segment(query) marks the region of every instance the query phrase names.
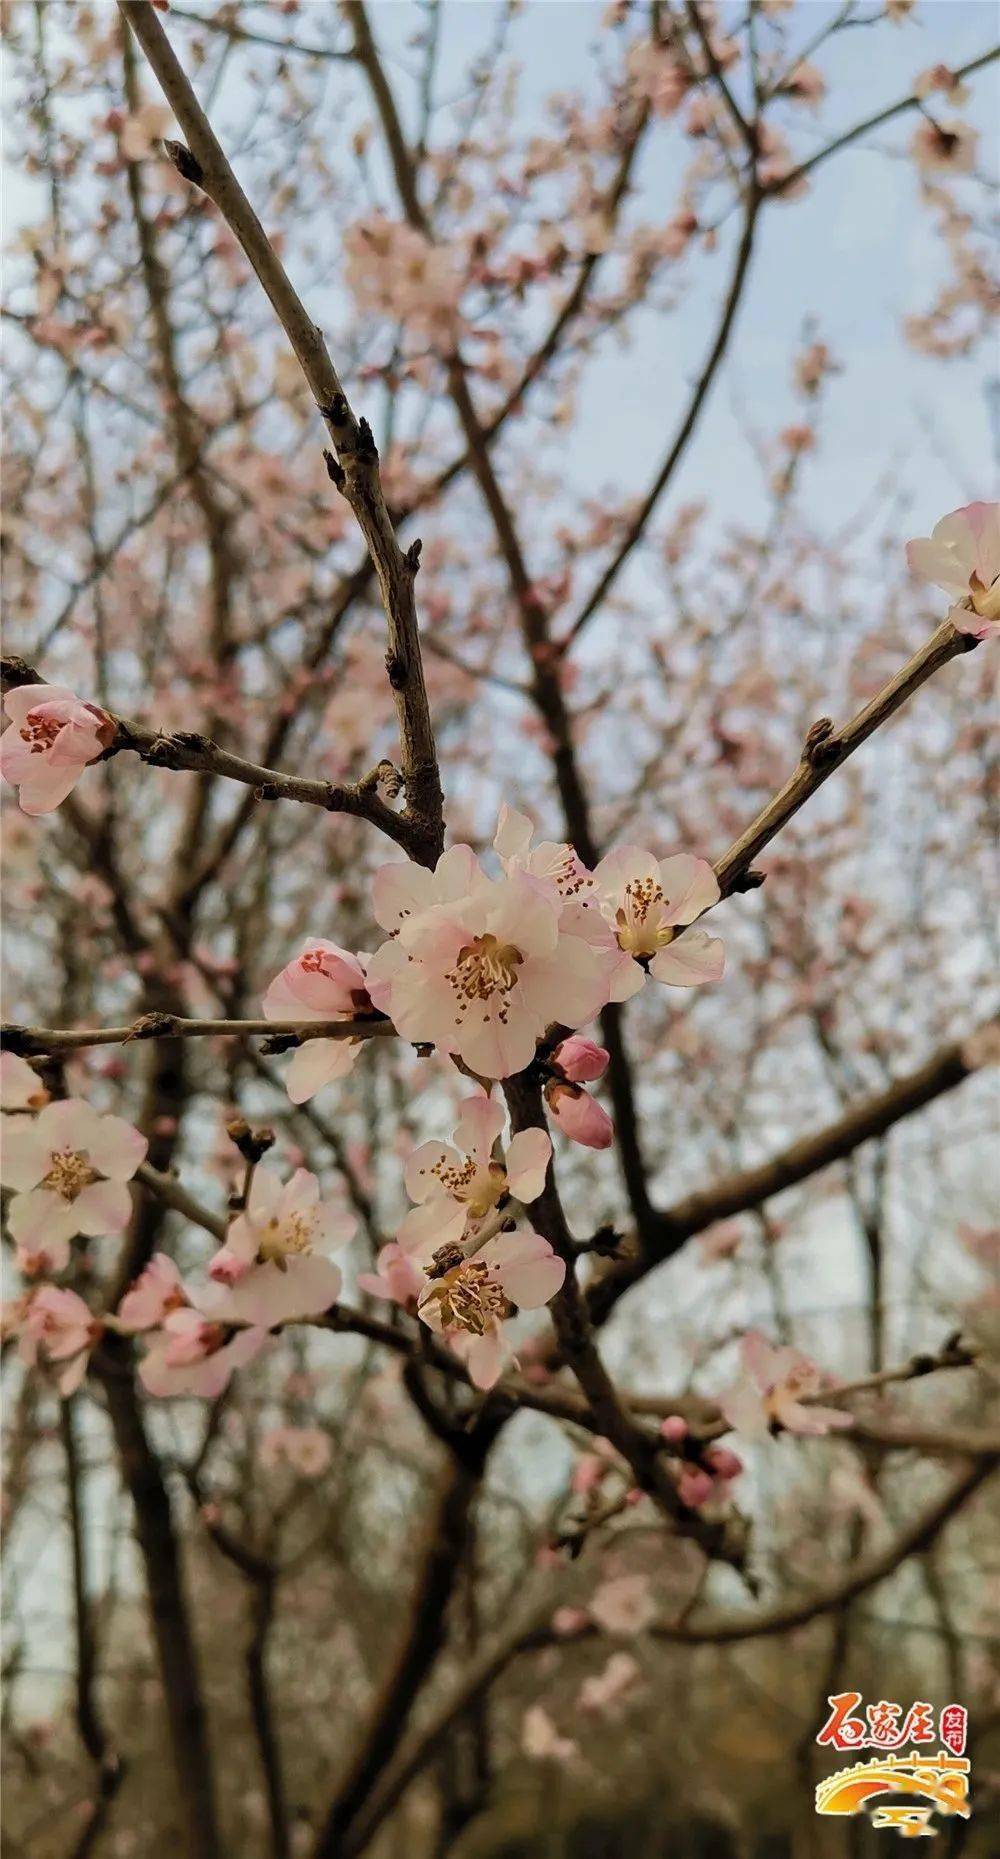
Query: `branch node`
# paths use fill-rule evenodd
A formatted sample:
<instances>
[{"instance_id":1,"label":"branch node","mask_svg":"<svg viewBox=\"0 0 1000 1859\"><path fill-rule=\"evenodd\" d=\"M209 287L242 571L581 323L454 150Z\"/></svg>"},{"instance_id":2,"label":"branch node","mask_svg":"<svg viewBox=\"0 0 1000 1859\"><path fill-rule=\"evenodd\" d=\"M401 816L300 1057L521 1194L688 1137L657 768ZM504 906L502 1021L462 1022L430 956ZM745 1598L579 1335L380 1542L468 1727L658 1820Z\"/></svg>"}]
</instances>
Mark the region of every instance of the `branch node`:
<instances>
[{"instance_id":1,"label":"branch node","mask_svg":"<svg viewBox=\"0 0 1000 1859\"><path fill-rule=\"evenodd\" d=\"M204 173L200 164L185 144L174 140L163 138L161 145L166 156L182 178L194 185L205 188L205 180Z\"/></svg>"},{"instance_id":2,"label":"branch node","mask_svg":"<svg viewBox=\"0 0 1000 1859\"><path fill-rule=\"evenodd\" d=\"M339 462L329 450L324 449L323 455L328 476L338 491L343 494L346 486L346 474Z\"/></svg>"},{"instance_id":3,"label":"branch node","mask_svg":"<svg viewBox=\"0 0 1000 1859\"><path fill-rule=\"evenodd\" d=\"M802 760L810 766L818 767L834 759L839 751L839 745L835 739L835 725L830 717L820 717L810 728L806 736L802 753Z\"/></svg>"}]
</instances>

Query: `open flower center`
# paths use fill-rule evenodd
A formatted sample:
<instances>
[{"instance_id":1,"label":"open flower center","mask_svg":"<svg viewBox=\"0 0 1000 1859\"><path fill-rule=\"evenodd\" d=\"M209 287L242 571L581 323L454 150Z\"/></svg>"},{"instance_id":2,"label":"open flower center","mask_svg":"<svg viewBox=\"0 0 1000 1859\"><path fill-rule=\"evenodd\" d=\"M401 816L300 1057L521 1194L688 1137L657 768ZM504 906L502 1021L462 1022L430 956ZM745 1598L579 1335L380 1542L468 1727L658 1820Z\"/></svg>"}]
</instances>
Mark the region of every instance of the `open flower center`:
<instances>
[{"instance_id":1,"label":"open flower center","mask_svg":"<svg viewBox=\"0 0 1000 1859\"><path fill-rule=\"evenodd\" d=\"M454 967L446 975L456 996L461 1018L473 1003L490 1004L498 1000L500 1020L506 1019L506 999L516 984L518 969L523 960L521 952L510 943L501 943L489 932L475 938L461 949Z\"/></svg>"},{"instance_id":2,"label":"open flower center","mask_svg":"<svg viewBox=\"0 0 1000 1859\"><path fill-rule=\"evenodd\" d=\"M485 1335L495 1322L501 1321L512 1312L512 1308L501 1284L491 1277L489 1265L482 1260L472 1259L458 1264L433 1283L422 1299L422 1303L434 1302L438 1303L442 1329L460 1328L478 1336Z\"/></svg>"},{"instance_id":3,"label":"open flower center","mask_svg":"<svg viewBox=\"0 0 1000 1859\"><path fill-rule=\"evenodd\" d=\"M50 1168L40 1185L58 1194L68 1201L73 1202L83 1190L97 1179L96 1173L91 1166L87 1152L67 1149L62 1151L53 1151L50 1155Z\"/></svg>"},{"instance_id":4,"label":"open flower center","mask_svg":"<svg viewBox=\"0 0 1000 1859\"><path fill-rule=\"evenodd\" d=\"M62 720L41 710L29 711L20 730L21 739L29 744L32 753L42 753L52 746L64 725Z\"/></svg>"},{"instance_id":5,"label":"open flower center","mask_svg":"<svg viewBox=\"0 0 1000 1859\"><path fill-rule=\"evenodd\" d=\"M307 1255L311 1253L315 1223L311 1214L297 1213L280 1219L273 1217L266 1223L258 1249L258 1259L262 1262L273 1262L282 1270L287 1269L287 1258L293 1255Z\"/></svg>"},{"instance_id":6,"label":"open flower center","mask_svg":"<svg viewBox=\"0 0 1000 1859\"><path fill-rule=\"evenodd\" d=\"M474 1219L482 1218L498 1204L506 1189L506 1175L502 1166L494 1161L483 1167L474 1157L465 1156L460 1166L442 1157L430 1170L449 1197L465 1205Z\"/></svg>"},{"instance_id":7,"label":"open flower center","mask_svg":"<svg viewBox=\"0 0 1000 1859\"><path fill-rule=\"evenodd\" d=\"M630 879L626 885L623 903L617 910L615 916L617 940L623 952L635 956L652 956L674 938L674 928L662 922L666 904L665 895L658 881L650 877Z\"/></svg>"}]
</instances>

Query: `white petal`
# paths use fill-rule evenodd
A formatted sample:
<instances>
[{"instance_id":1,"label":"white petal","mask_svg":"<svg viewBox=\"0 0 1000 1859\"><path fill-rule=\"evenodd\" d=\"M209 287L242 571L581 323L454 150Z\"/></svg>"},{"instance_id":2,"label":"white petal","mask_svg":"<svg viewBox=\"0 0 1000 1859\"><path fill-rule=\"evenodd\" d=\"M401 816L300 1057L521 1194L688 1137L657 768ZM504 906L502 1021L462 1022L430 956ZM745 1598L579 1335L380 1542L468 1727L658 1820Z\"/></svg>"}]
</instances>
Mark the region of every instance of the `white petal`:
<instances>
[{"instance_id":1,"label":"white petal","mask_svg":"<svg viewBox=\"0 0 1000 1859\"><path fill-rule=\"evenodd\" d=\"M512 1194L523 1202L529 1202L537 1198L544 1186L547 1167L552 1154L552 1145L549 1136L539 1127L517 1133L509 1143L506 1156L506 1170Z\"/></svg>"},{"instance_id":2,"label":"white petal","mask_svg":"<svg viewBox=\"0 0 1000 1859\"><path fill-rule=\"evenodd\" d=\"M444 1196L433 1196L421 1206L412 1209L399 1226L397 1233L398 1243L407 1255L428 1263L441 1246L459 1241L465 1230L465 1210L462 1205Z\"/></svg>"},{"instance_id":3,"label":"white petal","mask_svg":"<svg viewBox=\"0 0 1000 1859\"><path fill-rule=\"evenodd\" d=\"M81 1191L73 1205L77 1231L88 1236L100 1236L120 1233L128 1225L132 1212L132 1202L129 1190L125 1182L108 1180L95 1182Z\"/></svg>"},{"instance_id":4,"label":"white petal","mask_svg":"<svg viewBox=\"0 0 1000 1859\"><path fill-rule=\"evenodd\" d=\"M3 1115L0 1119L0 1180L4 1186L22 1192L33 1188L49 1170L51 1149L38 1127L40 1119L23 1116Z\"/></svg>"},{"instance_id":5,"label":"white petal","mask_svg":"<svg viewBox=\"0 0 1000 1859\"><path fill-rule=\"evenodd\" d=\"M659 868L660 880L666 902L666 911L662 920L671 925L692 923L701 913L719 901L720 889L712 866L706 860L683 852L662 861Z\"/></svg>"},{"instance_id":6,"label":"white petal","mask_svg":"<svg viewBox=\"0 0 1000 1859\"><path fill-rule=\"evenodd\" d=\"M360 1051L360 1043L349 1040L332 1040L317 1039L307 1041L295 1051L285 1076L285 1085L290 1101L296 1104L305 1102L327 1083L348 1075L353 1068Z\"/></svg>"},{"instance_id":7,"label":"white petal","mask_svg":"<svg viewBox=\"0 0 1000 1859\"><path fill-rule=\"evenodd\" d=\"M709 936L707 932L691 927L653 957L649 972L654 979L672 986L689 987L720 980L724 972L725 963L724 946L720 939Z\"/></svg>"},{"instance_id":8,"label":"white petal","mask_svg":"<svg viewBox=\"0 0 1000 1859\"><path fill-rule=\"evenodd\" d=\"M145 1157L148 1149L147 1139L127 1121L117 1116L105 1115L97 1118L94 1130L87 1145L91 1160L96 1170L113 1181L124 1182L130 1180Z\"/></svg>"}]
</instances>

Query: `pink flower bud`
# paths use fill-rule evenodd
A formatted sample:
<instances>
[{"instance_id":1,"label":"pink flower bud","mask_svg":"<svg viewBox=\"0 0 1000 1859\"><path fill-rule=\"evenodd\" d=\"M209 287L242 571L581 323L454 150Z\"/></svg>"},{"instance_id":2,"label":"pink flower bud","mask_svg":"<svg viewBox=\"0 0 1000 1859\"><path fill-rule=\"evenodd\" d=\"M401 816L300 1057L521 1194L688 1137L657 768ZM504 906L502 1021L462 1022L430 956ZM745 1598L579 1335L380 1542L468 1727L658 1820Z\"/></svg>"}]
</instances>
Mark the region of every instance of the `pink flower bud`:
<instances>
[{"instance_id":1,"label":"pink flower bud","mask_svg":"<svg viewBox=\"0 0 1000 1859\"><path fill-rule=\"evenodd\" d=\"M700 1468L692 1466L685 1466L678 1482L678 1494L683 1504L693 1509L704 1503L713 1491L713 1480L710 1474Z\"/></svg>"},{"instance_id":2,"label":"pink flower bud","mask_svg":"<svg viewBox=\"0 0 1000 1859\"><path fill-rule=\"evenodd\" d=\"M687 1437L689 1430L688 1422L679 1414L673 1414L664 1418L659 1428L660 1436L669 1443L679 1444Z\"/></svg>"},{"instance_id":3,"label":"pink flower bud","mask_svg":"<svg viewBox=\"0 0 1000 1859\"><path fill-rule=\"evenodd\" d=\"M583 1083L598 1080L605 1074L609 1061L609 1053L594 1041L575 1035L561 1042L553 1055L554 1061L562 1070L568 1080L575 1083Z\"/></svg>"},{"instance_id":4,"label":"pink flower bud","mask_svg":"<svg viewBox=\"0 0 1000 1859\"><path fill-rule=\"evenodd\" d=\"M730 1449L718 1446L710 1446L704 1454L705 1462L718 1479L731 1480L738 1476L744 1469L742 1460Z\"/></svg>"},{"instance_id":5,"label":"pink flower bud","mask_svg":"<svg viewBox=\"0 0 1000 1859\"><path fill-rule=\"evenodd\" d=\"M557 1125L564 1135L582 1145L601 1151L611 1145L614 1135L613 1123L601 1106L577 1085L551 1081L546 1088L546 1097L549 1109Z\"/></svg>"}]
</instances>

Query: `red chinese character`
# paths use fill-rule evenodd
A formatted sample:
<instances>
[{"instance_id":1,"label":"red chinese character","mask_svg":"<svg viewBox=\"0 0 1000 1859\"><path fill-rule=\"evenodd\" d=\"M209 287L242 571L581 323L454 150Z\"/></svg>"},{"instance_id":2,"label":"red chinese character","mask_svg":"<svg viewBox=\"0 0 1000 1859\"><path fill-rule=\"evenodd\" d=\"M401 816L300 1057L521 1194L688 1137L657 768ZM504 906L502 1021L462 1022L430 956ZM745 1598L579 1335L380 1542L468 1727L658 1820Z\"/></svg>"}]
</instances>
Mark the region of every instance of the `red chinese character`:
<instances>
[{"instance_id":1,"label":"red chinese character","mask_svg":"<svg viewBox=\"0 0 1000 1859\"><path fill-rule=\"evenodd\" d=\"M943 1708L940 1714L939 1725L940 1739L957 1755L963 1755L966 1744L968 1713L965 1707L953 1703Z\"/></svg>"},{"instance_id":2,"label":"red chinese character","mask_svg":"<svg viewBox=\"0 0 1000 1859\"><path fill-rule=\"evenodd\" d=\"M924 1701L916 1701L911 1706L903 1726L901 1741L905 1743L933 1743L936 1739L932 1708L930 1704Z\"/></svg>"},{"instance_id":3,"label":"red chinese character","mask_svg":"<svg viewBox=\"0 0 1000 1859\"><path fill-rule=\"evenodd\" d=\"M878 1703L867 1706L868 1734L868 1746L884 1749L895 1749L900 1747L905 1739L905 1730L901 1732L899 1722L902 1712L900 1705L881 1699Z\"/></svg>"},{"instance_id":4,"label":"red chinese character","mask_svg":"<svg viewBox=\"0 0 1000 1859\"><path fill-rule=\"evenodd\" d=\"M855 1692L847 1692L828 1697L831 1714L816 1738L817 1745L831 1745L840 1751L860 1748L865 1744L866 1730L864 1722L851 1714L860 1703L862 1694Z\"/></svg>"}]
</instances>

